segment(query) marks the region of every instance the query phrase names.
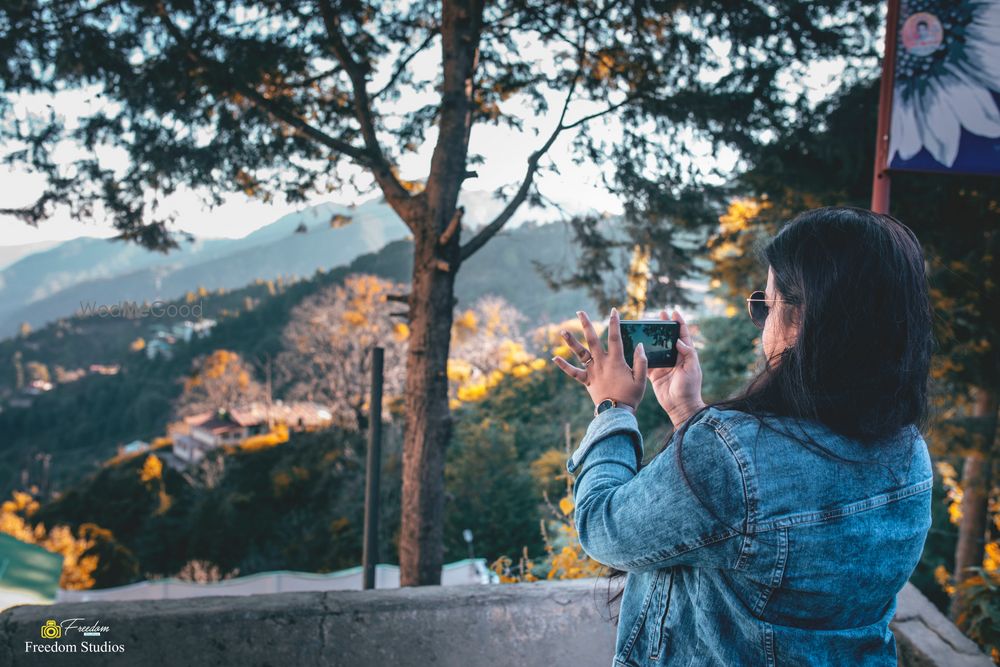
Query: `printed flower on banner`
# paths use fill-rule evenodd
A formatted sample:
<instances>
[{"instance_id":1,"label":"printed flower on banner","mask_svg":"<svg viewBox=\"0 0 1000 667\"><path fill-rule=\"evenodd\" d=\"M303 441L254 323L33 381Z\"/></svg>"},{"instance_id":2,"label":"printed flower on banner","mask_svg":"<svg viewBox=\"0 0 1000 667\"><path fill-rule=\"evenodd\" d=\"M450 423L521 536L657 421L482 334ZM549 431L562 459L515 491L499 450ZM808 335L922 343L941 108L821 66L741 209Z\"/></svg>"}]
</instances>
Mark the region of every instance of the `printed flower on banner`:
<instances>
[{"instance_id":1,"label":"printed flower on banner","mask_svg":"<svg viewBox=\"0 0 1000 667\"><path fill-rule=\"evenodd\" d=\"M950 168L957 159L962 128L974 134L989 138L1000 138L1000 111L990 91L1000 91L1000 0L959 1L933 0L907 0L902 3L896 66L889 156L890 162L898 154L903 160L913 158L924 147L934 159Z\"/></svg>"}]
</instances>

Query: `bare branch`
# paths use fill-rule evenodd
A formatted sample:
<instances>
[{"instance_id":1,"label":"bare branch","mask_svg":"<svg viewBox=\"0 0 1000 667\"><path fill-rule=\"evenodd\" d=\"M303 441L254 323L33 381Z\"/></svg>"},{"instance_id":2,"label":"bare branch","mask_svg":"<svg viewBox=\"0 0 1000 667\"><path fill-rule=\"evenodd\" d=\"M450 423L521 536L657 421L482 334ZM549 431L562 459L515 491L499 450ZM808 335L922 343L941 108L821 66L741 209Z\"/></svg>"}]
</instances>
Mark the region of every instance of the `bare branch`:
<instances>
[{"instance_id":1,"label":"bare branch","mask_svg":"<svg viewBox=\"0 0 1000 667\"><path fill-rule=\"evenodd\" d=\"M578 81L582 73L582 63L583 55L581 51L579 68L569 88L556 126L544 144L529 157L525 175L517 191L514 196L496 218L476 233L460 250L460 261L464 261L474 253L499 231L511 218L527 197L533 182L540 160L553 144L561 132L566 129L564 121Z\"/></svg>"},{"instance_id":2,"label":"bare branch","mask_svg":"<svg viewBox=\"0 0 1000 667\"><path fill-rule=\"evenodd\" d=\"M343 69L339 65L304 79L300 81L286 82L283 85L284 88L304 88L316 83L323 79L338 73Z\"/></svg>"},{"instance_id":3,"label":"bare branch","mask_svg":"<svg viewBox=\"0 0 1000 667\"><path fill-rule=\"evenodd\" d=\"M391 89L413 58L429 47L434 38L437 36L439 28L435 27L434 29L430 30L423 42L413 51L405 57L400 60L394 72L387 83L377 92L373 96L379 98Z\"/></svg>"},{"instance_id":4,"label":"bare branch","mask_svg":"<svg viewBox=\"0 0 1000 667\"><path fill-rule=\"evenodd\" d=\"M639 93L627 95L621 102L610 105L602 111L587 115L567 125L563 126L564 130L573 129L599 117L609 114L640 97Z\"/></svg>"},{"instance_id":5,"label":"bare branch","mask_svg":"<svg viewBox=\"0 0 1000 667\"><path fill-rule=\"evenodd\" d=\"M559 123L545 144L530 156L525 176L517 192L500 214L493 221L477 232L461 249L461 261L465 260L475 252L491 238L506 224L526 198L532 184L540 159L547 151L561 132L576 128L592 120L610 113L636 99L639 95L630 95L620 102L609 106L603 110L583 117L569 124L563 123L572 93L572 86L567 96L560 119Z\"/></svg>"}]
</instances>

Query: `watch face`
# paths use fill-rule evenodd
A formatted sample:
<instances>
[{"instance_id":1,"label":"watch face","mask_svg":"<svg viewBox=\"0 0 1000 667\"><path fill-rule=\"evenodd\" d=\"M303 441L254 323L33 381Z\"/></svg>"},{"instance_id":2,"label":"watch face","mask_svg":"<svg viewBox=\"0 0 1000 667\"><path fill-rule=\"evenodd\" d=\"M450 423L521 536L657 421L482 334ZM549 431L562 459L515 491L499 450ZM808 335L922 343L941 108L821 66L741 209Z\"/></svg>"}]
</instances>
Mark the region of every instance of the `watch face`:
<instances>
[{"instance_id":1,"label":"watch face","mask_svg":"<svg viewBox=\"0 0 1000 667\"><path fill-rule=\"evenodd\" d=\"M611 408L614 407L613 401L609 399L606 399L599 403L597 407L597 412L599 413Z\"/></svg>"}]
</instances>

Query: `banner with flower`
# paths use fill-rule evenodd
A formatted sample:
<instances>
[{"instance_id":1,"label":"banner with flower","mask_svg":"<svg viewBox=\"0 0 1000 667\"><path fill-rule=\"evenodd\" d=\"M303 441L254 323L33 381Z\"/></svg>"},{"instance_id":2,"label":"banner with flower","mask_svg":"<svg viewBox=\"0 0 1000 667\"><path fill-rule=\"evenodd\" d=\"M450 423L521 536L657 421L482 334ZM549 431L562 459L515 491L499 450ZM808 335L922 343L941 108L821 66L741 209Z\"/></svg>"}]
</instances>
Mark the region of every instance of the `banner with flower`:
<instances>
[{"instance_id":1,"label":"banner with flower","mask_svg":"<svg viewBox=\"0 0 1000 667\"><path fill-rule=\"evenodd\" d=\"M893 169L969 173L1000 174L1000 0L902 0L899 11L889 152L889 167Z\"/></svg>"}]
</instances>

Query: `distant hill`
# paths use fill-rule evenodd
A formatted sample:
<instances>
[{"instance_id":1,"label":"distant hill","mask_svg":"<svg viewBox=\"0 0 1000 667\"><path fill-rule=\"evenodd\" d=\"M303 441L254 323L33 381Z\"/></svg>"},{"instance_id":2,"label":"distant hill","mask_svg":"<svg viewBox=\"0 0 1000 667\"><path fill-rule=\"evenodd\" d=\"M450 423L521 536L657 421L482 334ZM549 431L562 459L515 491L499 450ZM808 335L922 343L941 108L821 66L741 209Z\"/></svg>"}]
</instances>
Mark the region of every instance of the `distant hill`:
<instances>
[{"instance_id":1,"label":"distant hill","mask_svg":"<svg viewBox=\"0 0 1000 667\"><path fill-rule=\"evenodd\" d=\"M408 237L410 232L381 197L352 207L323 203L286 216L240 239L196 239L167 254L149 251L132 244L93 238L74 239L24 256L0 271L0 338L14 334L23 321L35 328L78 312L84 302L99 305L174 299L201 286L209 290L237 288L258 279L311 275L318 269L326 269L345 264L361 254L376 251L387 243ZM462 192L461 202L466 208L464 224L472 228L488 222L503 205L486 192ZM527 207L508 224L513 227L537 214Z\"/></svg>"},{"instance_id":2,"label":"distant hill","mask_svg":"<svg viewBox=\"0 0 1000 667\"><path fill-rule=\"evenodd\" d=\"M164 433L170 408L195 357L223 347L252 360L275 356L281 349L281 333L295 304L324 286L340 282L352 272L369 273L408 284L412 267L412 241L402 238L329 270L292 283L286 281L272 285L249 279L246 286L221 293L213 291L203 298L204 316L219 320L210 337L176 345L174 359L149 361L143 353L129 352L129 344L138 338L151 339L153 325L172 323L165 319L129 319L73 316L37 329L28 336L0 340L0 401L15 388L16 376L14 360L19 354L23 364L42 363L55 375L57 366L67 370L86 369L92 364L120 365L121 371L115 376L91 375L60 386L38 397L31 408L0 410L0 496L16 486L20 471L43 453L53 454L52 481L57 487L69 484L115 453L116 447L137 438L148 439ZM457 283L458 308L470 307L483 294L503 295L527 317L526 328L569 318L581 307L595 313L593 301L581 290L551 291L535 269L532 261L561 264L575 260L569 227L560 223L541 225L526 224L500 233L460 267ZM252 273L255 259L247 259L247 270ZM282 245L281 235L270 247ZM312 234L296 235L307 240ZM246 257L256 257L249 248Z\"/></svg>"},{"instance_id":3,"label":"distant hill","mask_svg":"<svg viewBox=\"0 0 1000 667\"><path fill-rule=\"evenodd\" d=\"M12 264L29 255L46 250L58 244L58 241L42 241L38 242L18 245L4 246L0 246L0 270Z\"/></svg>"},{"instance_id":4,"label":"distant hill","mask_svg":"<svg viewBox=\"0 0 1000 667\"><path fill-rule=\"evenodd\" d=\"M237 288L259 278L312 274L318 268L327 269L350 261L359 254L376 250L390 241L404 237L409 231L387 206L378 201L353 208L324 204L287 216L243 238L198 240L168 254L152 252L130 244L99 239L77 239L29 256L0 272L0 335L11 335L23 321L35 327L78 312L82 303L113 304L124 301L170 300L202 285L208 289ZM342 226L330 226L333 220Z\"/></svg>"}]
</instances>

